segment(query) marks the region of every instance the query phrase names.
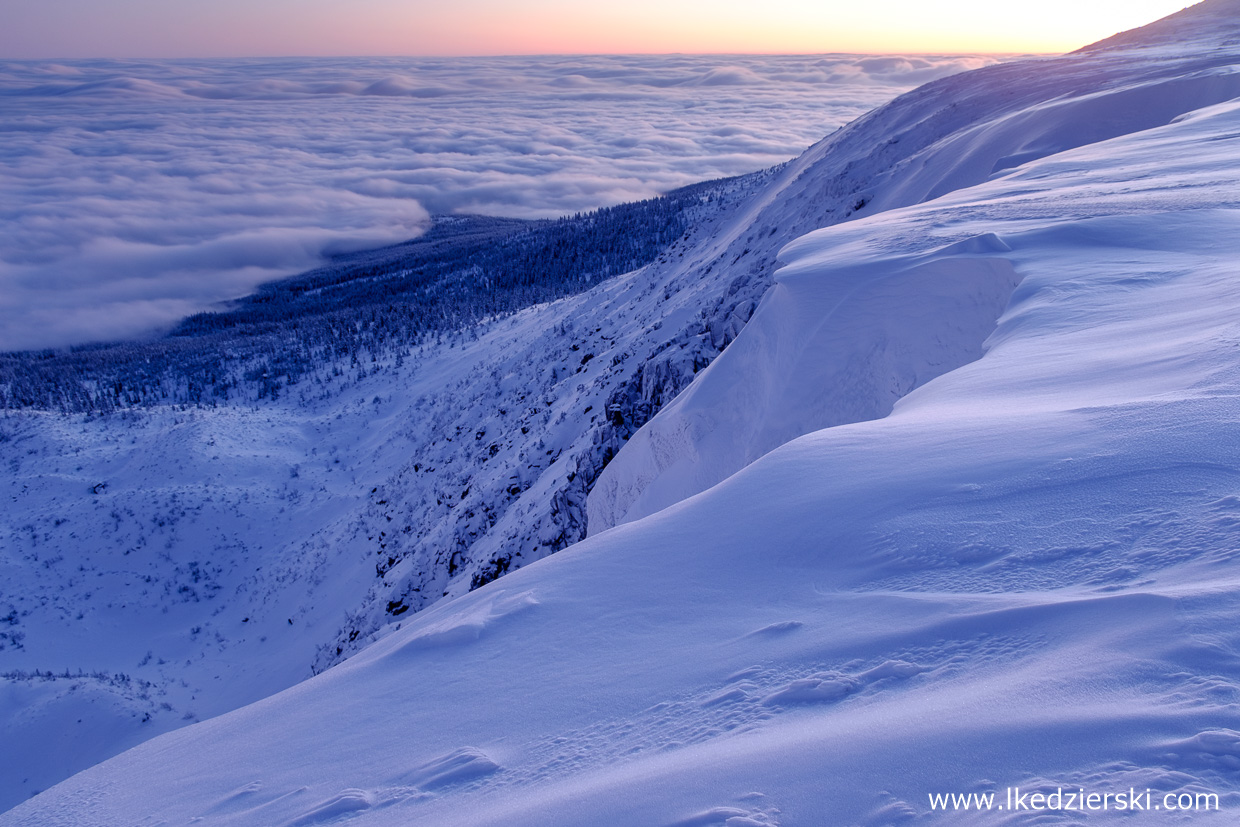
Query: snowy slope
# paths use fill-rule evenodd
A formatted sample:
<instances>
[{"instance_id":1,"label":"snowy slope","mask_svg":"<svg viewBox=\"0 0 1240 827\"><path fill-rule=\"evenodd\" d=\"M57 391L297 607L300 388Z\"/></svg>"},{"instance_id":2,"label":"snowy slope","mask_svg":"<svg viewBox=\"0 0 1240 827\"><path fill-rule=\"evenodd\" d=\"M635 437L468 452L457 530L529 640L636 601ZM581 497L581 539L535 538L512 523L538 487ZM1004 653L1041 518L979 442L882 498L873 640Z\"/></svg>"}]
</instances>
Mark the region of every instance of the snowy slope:
<instances>
[{"instance_id":1,"label":"snowy slope","mask_svg":"<svg viewBox=\"0 0 1240 827\"><path fill-rule=\"evenodd\" d=\"M8 410L0 422L6 508L0 514L4 575L0 596L0 735L9 747L0 754L0 803L10 805L155 734L247 704L311 676L407 620L410 613L566 546L583 535L587 472L610 448L599 438L641 423L616 423L605 414L611 395L631 396L623 415L638 418L678 391L744 321L739 317L712 345L698 306L728 296L729 282L696 282L682 295L666 283L680 274L680 244L661 266L609 281L589 293L535 308L400 355L320 365L322 384L306 381L273 399L201 409L170 405L100 417ZM740 198L769 178L761 174L728 185L734 193L705 204L696 232L711 235Z\"/></svg>"},{"instance_id":2,"label":"snowy slope","mask_svg":"<svg viewBox=\"0 0 1240 827\"><path fill-rule=\"evenodd\" d=\"M0 824L222 823L619 824L758 824L1027 823L1027 813L992 813L977 819L929 813L927 794L1041 786L1219 793L1224 824L1240 802L1240 737L1236 534L1240 521L1240 453L1235 442L1240 307L1233 281L1240 252L1240 104L1226 101L1226 67L1240 63L1228 26L1198 33L1189 14L1180 38L1090 52L1035 64L1029 89L990 69L955 81L982 112L985 93L1014 101L916 139L924 148L968 136L973 157L1013 155L1004 122L1089 77L1102 78L1044 132L1064 137L1065 149L989 172L963 190L809 234L785 249L778 282L739 337L688 391L742 446L791 439L705 492L424 611L343 664L261 702L158 738L76 776L0 817ZM813 320L839 321L890 348L874 365L918 380L885 416L821 429L798 409L841 375L840 344L870 351ZM1162 107L1169 96L1203 108L1150 125L1094 142L1073 139L1072 123L1089 124L1091 101L1110 113L1104 87L1127 96L1125 110ZM916 358L931 341L966 363L927 381ZM523 324L546 330L542 308L489 330L492 349ZM1216 99L1183 94L1197 77L1220 77ZM912 111L908 100L854 128ZM934 161L933 151L902 166L914 176ZM1166 813L1140 814L1128 823L1166 823ZM967 320L955 340L939 321ZM1090 813L1090 822L1128 814Z\"/></svg>"},{"instance_id":3,"label":"snowy slope","mask_svg":"<svg viewBox=\"0 0 1240 827\"><path fill-rule=\"evenodd\" d=\"M819 428L885 416L899 397L937 375L976 359L1015 282L1004 257L1004 241L987 235L935 254L977 253L979 262L946 274L930 259L910 262L901 275L882 267L807 284L784 279L765 300L787 306L775 325L759 325L686 392L644 427L600 476L588 503L591 532L656 512L718 482L789 439ZM908 123L918 122L917 149L877 176L865 192L862 215L922 202L1002 174L1025 163L1072 148L1166 124L1186 113L1240 96L1240 75L1232 65L1233 53L1214 47L1220 32L1235 31L1240 6L1219 2L1182 19L1180 43L1161 52L1094 49L1062 59L1004 65L938 83L965 93L945 103L943 90L920 89L861 121L886 121L889 110L905 109L890 141L907 145ZM829 360L821 385L806 385L802 360ZM955 130L926 126L946 113L955 117ZM906 287L921 277L935 282L934 294Z\"/></svg>"}]
</instances>

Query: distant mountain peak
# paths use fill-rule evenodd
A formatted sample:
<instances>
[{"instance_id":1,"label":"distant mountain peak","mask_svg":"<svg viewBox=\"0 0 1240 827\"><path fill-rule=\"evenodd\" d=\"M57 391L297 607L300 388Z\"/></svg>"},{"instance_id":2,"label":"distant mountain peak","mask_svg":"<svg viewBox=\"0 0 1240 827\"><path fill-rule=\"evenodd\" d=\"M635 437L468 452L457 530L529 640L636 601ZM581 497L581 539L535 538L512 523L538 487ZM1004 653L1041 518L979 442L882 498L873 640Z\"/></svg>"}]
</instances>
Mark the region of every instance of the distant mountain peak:
<instances>
[{"instance_id":1,"label":"distant mountain peak","mask_svg":"<svg viewBox=\"0 0 1240 827\"><path fill-rule=\"evenodd\" d=\"M1207 36L1222 43L1232 42L1240 36L1240 0L1203 0L1147 25L1119 33L1082 48L1077 52L1088 52L1137 47L1162 46L1174 42L1181 43Z\"/></svg>"}]
</instances>

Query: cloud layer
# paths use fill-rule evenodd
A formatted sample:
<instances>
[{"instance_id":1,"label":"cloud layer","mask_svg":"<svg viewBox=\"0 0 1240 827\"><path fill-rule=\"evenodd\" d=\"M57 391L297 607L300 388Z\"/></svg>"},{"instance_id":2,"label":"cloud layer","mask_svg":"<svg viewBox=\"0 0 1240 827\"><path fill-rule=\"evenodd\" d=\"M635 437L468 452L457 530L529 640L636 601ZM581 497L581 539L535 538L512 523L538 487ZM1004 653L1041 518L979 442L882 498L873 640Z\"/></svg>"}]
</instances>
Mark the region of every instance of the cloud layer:
<instances>
[{"instance_id":1,"label":"cloud layer","mask_svg":"<svg viewBox=\"0 0 1240 827\"><path fill-rule=\"evenodd\" d=\"M982 57L735 56L167 61L86 61L67 63L0 63L0 288L0 350L49 347L150 334L186 315L248 292L258 283L313 267L327 253L404 240L421 232L431 213L472 212L525 217L553 216L644 197L696 181L751 171L788 159L838 126L914 85L993 61Z\"/></svg>"}]
</instances>

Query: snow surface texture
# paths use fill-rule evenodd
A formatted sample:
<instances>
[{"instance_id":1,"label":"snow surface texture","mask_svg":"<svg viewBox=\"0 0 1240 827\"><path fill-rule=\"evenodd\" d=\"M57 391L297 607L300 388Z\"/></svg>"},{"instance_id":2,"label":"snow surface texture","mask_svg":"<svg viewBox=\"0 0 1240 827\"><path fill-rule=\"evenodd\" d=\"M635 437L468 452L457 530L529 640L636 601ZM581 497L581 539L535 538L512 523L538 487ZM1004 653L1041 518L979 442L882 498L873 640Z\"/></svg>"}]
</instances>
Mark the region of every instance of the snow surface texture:
<instances>
[{"instance_id":1,"label":"snow surface texture","mask_svg":"<svg viewBox=\"0 0 1240 827\"><path fill-rule=\"evenodd\" d=\"M428 213L467 212L527 217L554 216L642 198L701 180L746 173L789 159L828 131L926 80L994 62L992 58L823 55L810 57L694 56L430 59L0 62L0 97L5 115L0 153L0 292L0 350L52 347L147 334L221 301L247 294L256 284L317 265L323 253L403 241L425 228Z\"/></svg>"},{"instance_id":2,"label":"snow surface texture","mask_svg":"<svg viewBox=\"0 0 1240 827\"><path fill-rule=\"evenodd\" d=\"M866 322L862 309L839 304L837 290L848 282L881 298L880 272L957 307L983 283L1021 278L980 358L918 385L884 418L827 427L783 444L709 490L642 520L623 525L457 599L439 602L342 665L253 705L157 738L76 776L0 817L0 824L218 823L310 825L349 817L349 824L767 824L1026 823L1024 813L933 814L927 793L1029 787L1218 792L1225 824L1240 804L1240 683L1236 554L1240 516L1240 454L1235 443L1240 315L1234 283L1240 248L1240 103L1185 93L1194 78L1216 90L1240 56L1234 15L1223 25L1201 13L1233 4L1208 3L1148 48L1135 36L1120 47L1025 65L1025 76L987 70L937 85L856 125L858 131L908 113L903 140L925 127L924 147L976 134L975 152L1008 158L1022 147L986 145L986 135L1007 135L1000 122L1098 78L1082 95L1109 111L1106 90L1157 110L1169 95L1201 107L1095 141L1073 140L1069 122L1045 125L1069 143L921 205L891 210L810 234L787 248L779 283L734 344L700 378L749 376L750 361L767 357L773 384L822 385L839 365L762 338L803 329L805 308L779 299L781 290ZM789 427L791 391L772 394L770 407L732 421L742 441ZM988 96L1014 102L950 124L951 103ZM1089 822L1168 823L1165 812L1129 817L1109 811ZM918 99L948 108L941 121L916 108ZM1062 109L1093 129L1090 105ZM935 162L933 150L903 168Z\"/></svg>"}]
</instances>

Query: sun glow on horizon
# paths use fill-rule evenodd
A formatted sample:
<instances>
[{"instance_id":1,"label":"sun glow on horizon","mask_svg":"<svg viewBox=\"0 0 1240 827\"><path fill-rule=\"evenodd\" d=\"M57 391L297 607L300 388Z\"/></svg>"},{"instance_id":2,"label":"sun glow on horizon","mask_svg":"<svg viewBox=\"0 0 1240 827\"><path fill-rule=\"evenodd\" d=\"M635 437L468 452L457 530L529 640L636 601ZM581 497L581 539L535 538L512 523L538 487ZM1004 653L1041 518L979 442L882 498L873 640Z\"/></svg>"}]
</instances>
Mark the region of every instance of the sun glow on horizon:
<instances>
[{"instance_id":1,"label":"sun glow on horizon","mask_svg":"<svg viewBox=\"0 0 1240 827\"><path fill-rule=\"evenodd\" d=\"M935 4L905 0L875 0L866 4L804 0L771 0L761 5L745 0L631 0L624 4L586 4L571 0L459 0L451 5L425 0L359 0L346 5L329 0L193 0L173 4L135 0L9 0L8 25L0 29L0 58L317 56L686 53L1043 53L1068 51L1123 30L1143 25L1189 5L1185 0L1054 0L1017 5L986 0L943 0Z\"/></svg>"}]
</instances>

